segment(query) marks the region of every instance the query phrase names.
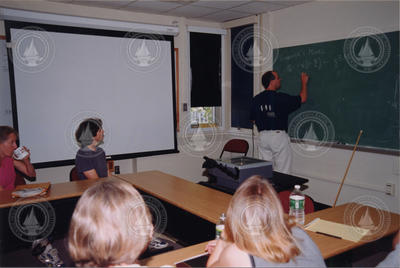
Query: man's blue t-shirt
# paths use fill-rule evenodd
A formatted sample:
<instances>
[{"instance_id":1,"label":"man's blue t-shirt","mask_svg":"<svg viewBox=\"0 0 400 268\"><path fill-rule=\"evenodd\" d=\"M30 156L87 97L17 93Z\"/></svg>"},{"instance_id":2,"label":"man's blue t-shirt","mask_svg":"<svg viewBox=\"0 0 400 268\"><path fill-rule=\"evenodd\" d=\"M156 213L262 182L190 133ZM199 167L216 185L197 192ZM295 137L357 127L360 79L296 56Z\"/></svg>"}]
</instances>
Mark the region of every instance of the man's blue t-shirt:
<instances>
[{"instance_id":1,"label":"man's blue t-shirt","mask_svg":"<svg viewBox=\"0 0 400 268\"><path fill-rule=\"evenodd\" d=\"M301 100L300 96L292 96L285 93L280 93L275 91L269 90L265 90L253 98L251 106L250 120L254 120L257 127L258 131L269 130L283 130L287 131L288 127L288 117L290 113L298 109L301 105Z\"/></svg>"}]
</instances>

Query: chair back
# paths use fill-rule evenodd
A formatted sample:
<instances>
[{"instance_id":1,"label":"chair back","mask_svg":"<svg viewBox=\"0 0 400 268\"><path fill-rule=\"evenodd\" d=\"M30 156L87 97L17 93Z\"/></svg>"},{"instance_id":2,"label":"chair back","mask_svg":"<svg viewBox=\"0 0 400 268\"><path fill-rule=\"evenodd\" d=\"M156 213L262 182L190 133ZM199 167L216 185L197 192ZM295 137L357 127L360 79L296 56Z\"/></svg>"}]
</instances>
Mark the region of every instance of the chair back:
<instances>
[{"instance_id":1,"label":"chair back","mask_svg":"<svg viewBox=\"0 0 400 268\"><path fill-rule=\"evenodd\" d=\"M288 191L283 191L278 193L279 198L283 207L283 209L285 213L289 213L289 197L291 193L291 191L287 190ZM306 195L305 196L305 214L311 213L314 212L314 203L312 198Z\"/></svg>"},{"instance_id":2,"label":"chair back","mask_svg":"<svg viewBox=\"0 0 400 268\"><path fill-rule=\"evenodd\" d=\"M221 159L223 154L226 150L226 152L237 153L243 153L245 157L246 156L249 148L249 145L247 141L242 139L230 139L225 145L221 153L220 157Z\"/></svg>"},{"instance_id":3,"label":"chair back","mask_svg":"<svg viewBox=\"0 0 400 268\"><path fill-rule=\"evenodd\" d=\"M76 167L73 167L70 172L69 177L70 177L70 181L75 181L79 180L79 177L77 172Z\"/></svg>"}]
</instances>

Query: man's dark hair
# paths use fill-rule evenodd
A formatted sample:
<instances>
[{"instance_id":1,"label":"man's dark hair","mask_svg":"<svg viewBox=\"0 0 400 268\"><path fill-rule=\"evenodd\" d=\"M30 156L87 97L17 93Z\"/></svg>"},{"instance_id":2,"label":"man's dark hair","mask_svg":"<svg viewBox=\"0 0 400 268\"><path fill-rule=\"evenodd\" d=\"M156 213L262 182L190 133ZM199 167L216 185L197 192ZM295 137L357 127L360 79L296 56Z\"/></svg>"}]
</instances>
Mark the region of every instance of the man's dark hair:
<instances>
[{"instance_id":1,"label":"man's dark hair","mask_svg":"<svg viewBox=\"0 0 400 268\"><path fill-rule=\"evenodd\" d=\"M77 129L75 133L75 137L78 142L82 144L85 143L87 146L87 142L91 143L93 137L97 135L97 133L102 127L102 120L98 118L88 118L81 122ZM86 134L91 134L91 137L87 137L88 135ZM90 138L90 141L85 139L87 139Z\"/></svg>"},{"instance_id":2,"label":"man's dark hair","mask_svg":"<svg viewBox=\"0 0 400 268\"><path fill-rule=\"evenodd\" d=\"M275 80L275 75L274 77L273 71L269 71L265 73L264 74L262 77L262 85L263 85L265 89L269 86L270 82L270 81Z\"/></svg>"},{"instance_id":3,"label":"man's dark hair","mask_svg":"<svg viewBox=\"0 0 400 268\"><path fill-rule=\"evenodd\" d=\"M7 126L0 126L0 143L2 143L6 141L8 139L9 135L13 133L18 137L18 134L16 130L11 127Z\"/></svg>"}]
</instances>

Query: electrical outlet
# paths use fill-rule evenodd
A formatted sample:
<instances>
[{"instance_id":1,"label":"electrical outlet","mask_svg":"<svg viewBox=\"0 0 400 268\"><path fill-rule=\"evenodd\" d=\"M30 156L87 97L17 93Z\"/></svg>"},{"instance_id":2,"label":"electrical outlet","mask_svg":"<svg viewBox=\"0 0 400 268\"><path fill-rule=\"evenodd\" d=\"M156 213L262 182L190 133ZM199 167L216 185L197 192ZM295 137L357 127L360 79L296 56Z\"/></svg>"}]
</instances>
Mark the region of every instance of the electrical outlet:
<instances>
[{"instance_id":1,"label":"electrical outlet","mask_svg":"<svg viewBox=\"0 0 400 268\"><path fill-rule=\"evenodd\" d=\"M386 183L385 192L388 195L394 196L395 194L395 184L391 183Z\"/></svg>"}]
</instances>

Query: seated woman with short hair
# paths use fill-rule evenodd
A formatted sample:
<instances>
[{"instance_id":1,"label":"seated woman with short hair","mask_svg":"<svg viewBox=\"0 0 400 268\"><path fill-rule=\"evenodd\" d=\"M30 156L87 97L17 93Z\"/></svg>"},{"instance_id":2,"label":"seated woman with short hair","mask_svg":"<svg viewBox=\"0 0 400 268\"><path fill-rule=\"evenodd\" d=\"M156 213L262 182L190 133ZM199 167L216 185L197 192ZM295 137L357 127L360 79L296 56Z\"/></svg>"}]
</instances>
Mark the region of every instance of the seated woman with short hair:
<instances>
[{"instance_id":1,"label":"seated woman with short hair","mask_svg":"<svg viewBox=\"0 0 400 268\"><path fill-rule=\"evenodd\" d=\"M89 118L82 121L75 132L75 136L76 140L81 147L78 151L76 155L75 164L79 179L81 180L88 179L94 179L106 177L108 176L108 173L106 160L106 156L104 151L99 145L103 143L104 135L103 124L101 119L97 118Z\"/></svg>"},{"instance_id":2,"label":"seated woman with short hair","mask_svg":"<svg viewBox=\"0 0 400 268\"><path fill-rule=\"evenodd\" d=\"M79 200L73 214L70 225L68 246L70 255L77 266L93 266L97 267L120 266L137 266L136 261L138 257L146 248L151 239L153 232L153 227L150 213L143 199L136 189L131 185L122 181L106 181L99 182L87 189Z\"/></svg>"},{"instance_id":3,"label":"seated woman with short hair","mask_svg":"<svg viewBox=\"0 0 400 268\"><path fill-rule=\"evenodd\" d=\"M211 255L206 266L245 267L324 267L326 266L319 249L302 228L297 227L293 219L287 217L284 213L279 199L275 191L267 181L258 176L253 176L248 179L238 188L233 197L228 208L224 231L222 235L223 239L215 240L208 244L207 249Z\"/></svg>"}]
</instances>

